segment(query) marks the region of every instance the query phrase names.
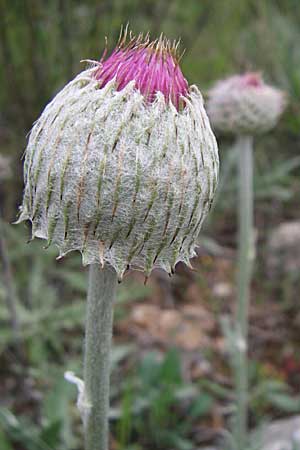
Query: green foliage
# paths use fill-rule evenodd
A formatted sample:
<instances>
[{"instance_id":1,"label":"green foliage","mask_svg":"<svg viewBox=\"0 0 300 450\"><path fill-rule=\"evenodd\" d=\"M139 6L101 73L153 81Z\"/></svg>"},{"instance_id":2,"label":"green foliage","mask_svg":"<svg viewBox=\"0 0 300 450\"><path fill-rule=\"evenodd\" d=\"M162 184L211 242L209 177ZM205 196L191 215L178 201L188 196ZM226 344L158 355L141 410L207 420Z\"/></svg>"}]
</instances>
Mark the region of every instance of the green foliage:
<instances>
[{"instance_id":1,"label":"green foliage","mask_svg":"<svg viewBox=\"0 0 300 450\"><path fill-rule=\"evenodd\" d=\"M13 158L14 178L1 187L0 202L7 221L14 220L22 192L21 157L25 143L25 137L33 122L49 100L71 77L84 67L80 60L88 58L100 59L107 35L109 51L116 42L121 24L129 23L134 32L149 31L156 37L163 30L171 39L181 37L186 53L182 61L184 73L189 81L198 85L204 93L218 78L246 70L262 70L266 79L287 91L290 105L276 131L256 141L255 197L257 211L273 217L274 205L289 208L288 218L298 217L298 201L295 192L299 191L300 67L300 11L297 0L216 0L212 1L182 0L138 0L38 1L0 0L0 151ZM19 397L4 399L0 412L0 450L73 450L81 448L80 421L75 405L76 390L63 379L63 371L67 368L80 374L85 303L86 273L81 266L78 254L59 262L55 261L56 249L42 250L39 242L24 244L28 231L25 227L5 227L16 290L17 314L21 324L21 358L15 357L15 336L10 323L10 316L4 301L6 292L0 276L0 356L7 364L1 367L1 376L14 379L20 377L29 383L37 398L33 404L20 405ZM123 379L122 364L133 359L134 347L125 343L114 348L113 359L112 409L111 414L118 448L123 450L170 449L188 450L195 448L192 432L193 424L210 413L215 402L231 406L234 399L232 390L212 380L203 380L197 385L187 385L182 377L180 355L173 350L164 357L157 353L144 354L140 362L135 361L136 371ZM278 414L300 413L300 399L292 394L285 383L259 376L254 367L251 382L250 408L257 422L276 409ZM210 230L225 222L232 224L236 198L236 154L231 141L220 140L221 180L213 215L209 217ZM129 280L120 286L116 320L125 318L131 302L143 299L150 291ZM231 436L227 433L228 447L235 449Z\"/></svg>"},{"instance_id":2,"label":"green foliage","mask_svg":"<svg viewBox=\"0 0 300 450\"><path fill-rule=\"evenodd\" d=\"M254 383L252 382L254 386L251 392L250 405L253 411L259 416L263 417L267 410L273 407L278 411L290 414L299 414L300 410L300 396L294 395L286 383L277 379L259 379Z\"/></svg>"},{"instance_id":3,"label":"green foliage","mask_svg":"<svg viewBox=\"0 0 300 450\"><path fill-rule=\"evenodd\" d=\"M122 414L116 426L116 436L120 449L129 449L133 439L152 449L173 448L180 450L187 450L195 448L190 437L193 425L197 420L210 412L213 406L213 397L195 386L185 383L181 371L181 362L179 352L171 350L164 356L156 352L148 352L142 360L135 374L124 387L121 405Z\"/></svg>"},{"instance_id":4,"label":"green foliage","mask_svg":"<svg viewBox=\"0 0 300 450\"><path fill-rule=\"evenodd\" d=\"M258 207L267 207L271 200L284 202L293 201L297 171L299 171L300 163L300 157L296 156L282 160L278 158L274 158L269 162L269 166L267 172L261 165L259 153L255 155L256 161L256 170L254 176L254 193L255 199L259 202ZM222 170L217 195L217 199L215 202L216 213L220 214L228 209L233 207L236 201L237 185L237 176L236 172L237 156L236 147L227 148L222 156ZM214 217L209 217L210 223L214 221Z\"/></svg>"},{"instance_id":5,"label":"green foliage","mask_svg":"<svg viewBox=\"0 0 300 450\"><path fill-rule=\"evenodd\" d=\"M65 450L79 448L82 437L78 433L74 434L74 421L79 422L78 414L75 408L76 398L76 390L64 378L63 374L66 369L71 369L80 375L81 369L82 347L84 332L86 273L82 269L79 255L74 254L72 258L59 262L55 261L56 249L43 250L39 242L34 242L28 245L23 242L21 237L24 233L20 228L3 225L13 271L13 277L17 294L16 313L20 326L20 333L18 337L20 354L15 357L10 376L22 379L20 396L24 396L25 383L30 381L30 390L35 392L40 399L36 407L27 406L29 412L14 414L14 408L0 408L0 430L1 450L11 450L16 443L21 443L25 450ZM6 294L4 284L0 278L0 313L1 331L0 350L2 357L9 356L14 353L15 335L10 323L10 315L3 300ZM122 309L133 300L140 300L149 290L130 281L119 288L117 302L117 315L126 315ZM111 359L112 371L126 358L128 358L134 349L132 345L124 344L114 346ZM39 419L32 417L37 407L40 411ZM18 406L18 397L14 400Z\"/></svg>"}]
</instances>

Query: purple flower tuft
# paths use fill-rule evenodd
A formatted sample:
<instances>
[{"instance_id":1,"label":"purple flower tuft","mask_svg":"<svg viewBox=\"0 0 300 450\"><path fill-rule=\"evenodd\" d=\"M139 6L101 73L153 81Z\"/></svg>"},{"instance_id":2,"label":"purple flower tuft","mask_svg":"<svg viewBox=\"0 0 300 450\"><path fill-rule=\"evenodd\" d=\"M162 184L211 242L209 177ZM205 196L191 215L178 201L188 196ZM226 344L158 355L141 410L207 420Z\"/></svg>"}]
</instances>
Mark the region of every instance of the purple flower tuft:
<instances>
[{"instance_id":1,"label":"purple flower tuft","mask_svg":"<svg viewBox=\"0 0 300 450\"><path fill-rule=\"evenodd\" d=\"M181 97L187 96L188 90L188 84L181 71L177 51L178 44L175 43L171 44L167 39L162 36L157 40L150 42L148 34L145 38L141 35L136 38L130 35L129 42L126 42L127 29L110 56L104 62L105 53L100 62L101 64L95 73L96 79L100 81L100 88L104 87L108 82L114 78L116 79L118 91L122 90L129 82L134 80L136 88L140 91L148 102L153 102L157 92L161 92L167 101L171 101L178 110L183 103Z\"/></svg>"}]
</instances>

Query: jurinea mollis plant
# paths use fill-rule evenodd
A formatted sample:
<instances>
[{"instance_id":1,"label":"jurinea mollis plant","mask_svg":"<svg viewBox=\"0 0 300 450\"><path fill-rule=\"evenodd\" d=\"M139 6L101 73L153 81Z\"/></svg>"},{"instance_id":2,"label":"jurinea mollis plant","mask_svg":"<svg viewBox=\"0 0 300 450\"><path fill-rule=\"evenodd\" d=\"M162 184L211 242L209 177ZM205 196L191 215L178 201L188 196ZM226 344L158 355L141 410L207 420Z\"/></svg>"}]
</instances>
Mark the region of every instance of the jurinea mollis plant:
<instances>
[{"instance_id":1,"label":"jurinea mollis plant","mask_svg":"<svg viewBox=\"0 0 300 450\"><path fill-rule=\"evenodd\" d=\"M253 136L270 130L276 125L286 105L286 97L283 92L264 83L260 73L247 73L243 75L236 75L216 83L209 93L208 114L214 129L223 133L230 133L236 136L236 142L235 146L238 157L239 202L238 206L239 212L237 297L236 320L234 328L236 340L235 361L239 362L232 365L235 373L237 405L233 432L237 449L245 449L248 445L248 362L247 358L248 336L248 314L251 295L251 285L252 271L255 255L254 233L253 164Z\"/></svg>"},{"instance_id":2,"label":"jurinea mollis plant","mask_svg":"<svg viewBox=\"0 0 300 450\"><path fill-rule=\"evenodd\" d=\"M154 267L160 267L171 273L178 261L188 262L192 256L201 225L210 208L217 183L219 162L216 142L203 106L202 96L195 86L189 86L180 69L176 43L172 44L162 37L151 43L148 36L127 37L124 33L110 56L81 73L61 90L46 107L32 129L26 151L24 168L25 178L25 191L19 221L30 219L32 223L32 235L57 245L62 256L73 250L80 250L84 265L93 263L108 264L114 267L120 280L128 267L140 269L148 276Z\"/></svg>"},{"instance_id":3,"label":"jurinea mollis plant","mask_svg":"<svg viewBox=\"0 0 300 450\"><path fill-rule=\"evenodd\" d=\"M209 98L207 106L207 111L211 122L215 130L226 133L228 132L237 135L254 135L266 132L273 128L276 124L286 105L286 98L285 93L277 89L266 84L263 80L261 74L248 72L242 75L236 75L216 83L214 87L209 91Z\"/></svg>"}]
</instances>

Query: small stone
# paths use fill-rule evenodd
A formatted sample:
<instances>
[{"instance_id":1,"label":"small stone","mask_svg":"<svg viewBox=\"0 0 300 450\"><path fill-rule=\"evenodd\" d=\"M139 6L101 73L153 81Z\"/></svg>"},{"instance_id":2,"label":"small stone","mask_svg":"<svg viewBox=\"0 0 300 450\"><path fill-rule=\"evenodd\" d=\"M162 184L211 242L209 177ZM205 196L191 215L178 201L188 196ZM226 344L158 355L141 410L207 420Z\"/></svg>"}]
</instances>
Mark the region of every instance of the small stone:
<instances>
[{"instance_id":1,"label":"small stone","mask_svg":"<svg viewBox=\"0 0 300 450\"><path fill-rule=\"evenodd\" d=\"M272 231L267 243L267 251L266 262L268 275L272 280L280 276L292 276L300 272L300 221L289 221L281 224Z\"/></svg>"},{"instance_id":2,"label":"small stone","mask_svg":"<svg viewBox=\"0 0 300 450\"><path fill-rule=\"evenodd\" d=\"M212 289L213 295L219 298L227 298L231 296L233 292L232 285L229 283L224 282L220 282L220 283L215 284Z\"/></svg>"},{"instance_id":3,"label":"small stone","mask_svg":"<svg viewBox=\"0 0 300 450\"><path fill-rule=\"evenodd\" d=\"M296 416L291 418L283 420L279 420L272 423L263 428L261 436L262 436L262 450L294 450L296 442L298 443L296 434L300 427L300 416Z\"/></svg>"}]
</instances>

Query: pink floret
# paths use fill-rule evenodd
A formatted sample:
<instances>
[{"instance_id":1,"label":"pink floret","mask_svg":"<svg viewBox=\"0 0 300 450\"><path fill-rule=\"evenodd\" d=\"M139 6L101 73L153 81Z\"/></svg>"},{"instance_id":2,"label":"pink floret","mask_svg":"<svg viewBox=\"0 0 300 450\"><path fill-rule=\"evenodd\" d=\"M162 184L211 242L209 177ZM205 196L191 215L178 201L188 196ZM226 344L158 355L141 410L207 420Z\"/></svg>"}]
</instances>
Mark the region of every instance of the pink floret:
<instances>
[{"instance_id":1,"label":"pink floret","mask_svg":"<svg viewBox=\"0 0 300 450\"><path fill-rule=\"evenodd\" d=\"M262 87L264 84L262 77L260 73L250 72L240 76L240 83L246 87L252 86L253 87Z\"/></svg>"},{"instance_id":2,"label":"pink floret","mask_svg":"<svg viewBox=\"0 0 300 450\"><path fill-rule=\"evenodd\" d=\"M134 80L136 88L142 93L148 102L153 102L157 92L161 92L167 101L171 101L178 110L179 108L181 96L186 96L188 92L188 84L182 73L178 63L171 52L166 49L161 50L146 46L139 46L141 47L125 48L117 47L107 59L100 66L95 73L96 79L100 81L100 86L104 87L111 79L116 78L117 84L117 90L122 90L129 82Z\"/></svg>"}]
</instances>

